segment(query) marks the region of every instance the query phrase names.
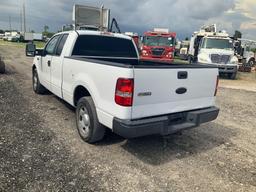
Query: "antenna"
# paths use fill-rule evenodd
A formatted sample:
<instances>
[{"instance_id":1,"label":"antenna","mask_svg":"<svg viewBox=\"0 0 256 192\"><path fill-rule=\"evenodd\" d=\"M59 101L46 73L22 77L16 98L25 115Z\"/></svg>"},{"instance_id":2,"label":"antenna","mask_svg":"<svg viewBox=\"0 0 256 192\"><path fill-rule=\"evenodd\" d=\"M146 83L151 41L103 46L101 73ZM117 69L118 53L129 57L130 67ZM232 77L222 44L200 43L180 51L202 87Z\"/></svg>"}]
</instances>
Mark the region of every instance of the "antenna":
<instances>
[{"instance_id":1,"label":"antenna","mask_svg":"<svg viewBox=\"0 0 256 192\"><path fill-rule=\"evenodd\" d=\"M25 0L23 2L23 21L24 27L23 28L25 33L26 31L26 18L25 5Z\"/></svg>"}]
</instances>

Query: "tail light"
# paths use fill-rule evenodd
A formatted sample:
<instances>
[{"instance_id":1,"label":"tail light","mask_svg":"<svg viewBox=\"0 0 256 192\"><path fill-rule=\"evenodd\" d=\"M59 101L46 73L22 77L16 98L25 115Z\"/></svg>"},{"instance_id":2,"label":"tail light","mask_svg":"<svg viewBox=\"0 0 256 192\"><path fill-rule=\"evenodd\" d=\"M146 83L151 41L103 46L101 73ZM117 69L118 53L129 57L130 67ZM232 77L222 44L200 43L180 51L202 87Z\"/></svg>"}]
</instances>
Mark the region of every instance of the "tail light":
<instances>
[{"instance_id":1,"label":"tail light","mask_svg":"<svg viewBox=\"0 0 256 192\"><path fill-rule=\"evenodd\" d=\"M116 104L120 105L121 106L125 106L127 107L132 106L133 98L134 84L134 80L132 79L120 78L117 80L116 87L115 96L115 100Z\"/></svg>"},{"instance_id":2,"label":"tail light","mask_svg":"<svg viewBox=\"0 0 256 192\"><path fill-rule=\"evenodd\" d=\"M214 96L218 95L217 94L219 82L219 76L217 76L216 83L215 92Z\"/></svg>"}]
</instances>

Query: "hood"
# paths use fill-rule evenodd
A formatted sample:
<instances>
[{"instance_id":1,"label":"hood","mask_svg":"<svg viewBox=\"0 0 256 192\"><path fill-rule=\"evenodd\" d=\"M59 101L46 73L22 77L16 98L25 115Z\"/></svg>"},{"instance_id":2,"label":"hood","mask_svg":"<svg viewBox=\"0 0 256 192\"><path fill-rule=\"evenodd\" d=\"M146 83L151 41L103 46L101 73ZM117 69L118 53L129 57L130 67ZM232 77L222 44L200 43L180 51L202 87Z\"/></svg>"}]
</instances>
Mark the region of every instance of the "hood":
<instances>
[{"instance_id":1,"label":"hood","mask_svg":"<svg viewBox=\"0 0 256 192\"><path fill-rule=\"evenodd\" d=\"M201 48L200 53L209 55L213 54L226 55L234 55L234 50L217 49L202 49Z\"/></svg>"}]
</instances>

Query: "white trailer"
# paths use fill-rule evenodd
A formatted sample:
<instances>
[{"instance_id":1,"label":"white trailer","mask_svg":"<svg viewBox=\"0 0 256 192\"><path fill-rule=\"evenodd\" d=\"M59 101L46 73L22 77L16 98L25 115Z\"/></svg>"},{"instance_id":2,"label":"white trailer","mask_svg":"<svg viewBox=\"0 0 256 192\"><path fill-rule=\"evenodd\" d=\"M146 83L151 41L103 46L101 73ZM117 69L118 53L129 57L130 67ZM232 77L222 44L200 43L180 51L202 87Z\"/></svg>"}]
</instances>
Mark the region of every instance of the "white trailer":
<instances>
[{"instance_id":1,"label":"white trailer","mask_svg":"<svg viewBox=\"0 0 256 192\"><path fill-rule=\"evenodd\" d=\"M43 39L43 34L41 33L33 33L33 40L40 41L44 40Z\"/></svg>"},{"instance_id":2,"label":"white trailer","mask_svg":"<svg viewBox=\"0 0 256 192\"><path fill-rule=\"evenodd\" d=\"M33 41L34 35L33 37L33 33L29 32L25 32L23 35L23 40L26 41Z\"/></svg>"}]
</instances>

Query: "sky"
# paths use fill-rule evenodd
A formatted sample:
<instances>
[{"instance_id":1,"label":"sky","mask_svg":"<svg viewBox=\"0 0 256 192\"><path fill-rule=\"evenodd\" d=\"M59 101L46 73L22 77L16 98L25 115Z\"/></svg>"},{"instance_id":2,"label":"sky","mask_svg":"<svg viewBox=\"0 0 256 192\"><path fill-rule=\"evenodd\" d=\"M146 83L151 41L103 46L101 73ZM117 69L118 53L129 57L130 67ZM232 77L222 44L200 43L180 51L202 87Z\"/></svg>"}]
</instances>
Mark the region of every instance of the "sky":
<instances>
[{"instance_id":1,"label":"sky","mask_svg":"<svg viewBox=\"0 0 256 192\"><path fill-rule=\"evenodd\" d=\"M9 29L9 16L11 20L12 29L20 30L20 15L22 2L26 1L26 10L27 30L33 30L37 32L43 31L44 24L49 26L49 31L55 32L61 29L62 24L72 24L72 8L74 3L79 4L95 6L99 6L103 4L107 8L111 9L111 18L115 17L120 27L122 32L128 31L137 32L141 34L146 31L149 31L157 27L168 28L172 31L177 32L178 38L182 39L186 37L190 37L193 32L198 30L203 25L216 23L219 30L224 30L228 31L230 35L233 35L235 30L241 31L244 38L252 39L256 40L256 0L170 0L104 0L100 1L96 0L7 0L0 0L0 29Z\"/></svg>"}]
</instances>

